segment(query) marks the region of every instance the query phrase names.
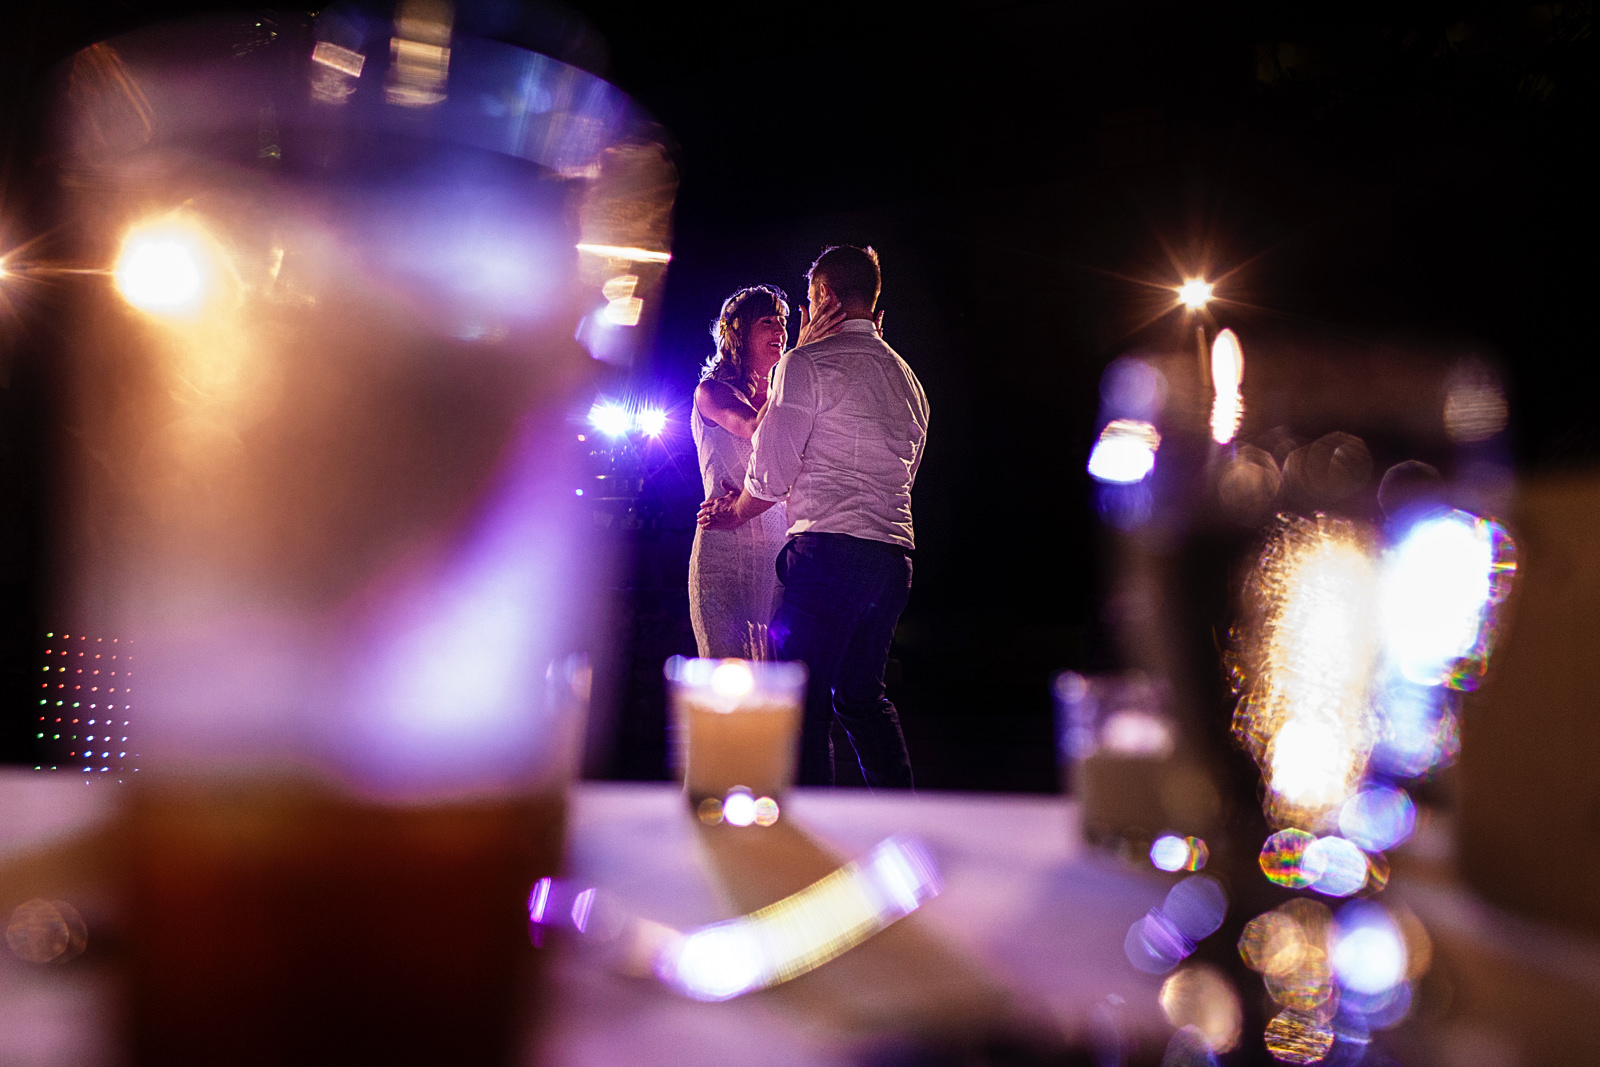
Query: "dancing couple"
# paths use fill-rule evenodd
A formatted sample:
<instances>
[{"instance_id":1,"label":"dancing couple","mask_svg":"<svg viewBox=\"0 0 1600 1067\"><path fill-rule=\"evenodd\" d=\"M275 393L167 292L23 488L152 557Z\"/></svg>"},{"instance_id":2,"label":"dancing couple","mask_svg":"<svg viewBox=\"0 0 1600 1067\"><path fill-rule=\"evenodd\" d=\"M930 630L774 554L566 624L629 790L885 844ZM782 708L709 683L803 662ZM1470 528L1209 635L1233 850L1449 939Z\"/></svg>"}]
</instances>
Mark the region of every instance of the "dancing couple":
<instances>
[{"instance_id":1,"label":"dancing couple","mask_svg":"<svg viewBox=\"0 0 1600 1067\"><path fill-rule=\"evenodd\" d=\"M823 251L808 273L808 296L795 349L784 353L789 307L783 291L769 285L740 290L728 298L712 330L717 346L696 390L692 426L707 498L700 508L689 576L691 615L700 655L799 660L808 665L808 681L798 776L800 784L834 784L833 721L840 722L870 787L912 787L912 772L896 708L885 693L884 672L895 627L910 593L914 543L910 495L924 449L929 409L921 384L906 362L880 338L881 315L874 317L881 286L878 257L872 249L836 245Z\"/></svg>"}]
</instances>

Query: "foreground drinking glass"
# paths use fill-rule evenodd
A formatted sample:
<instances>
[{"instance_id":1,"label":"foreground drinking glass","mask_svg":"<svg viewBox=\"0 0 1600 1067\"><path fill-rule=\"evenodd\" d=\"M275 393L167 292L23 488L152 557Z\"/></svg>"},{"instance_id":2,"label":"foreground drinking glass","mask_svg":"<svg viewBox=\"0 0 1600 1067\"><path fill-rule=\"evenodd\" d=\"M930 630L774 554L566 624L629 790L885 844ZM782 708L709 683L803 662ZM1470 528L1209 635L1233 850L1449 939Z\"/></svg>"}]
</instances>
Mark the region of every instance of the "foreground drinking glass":
<instances>
[{"instance_id":1,"label":"foreground drinking glass","mask_svg":"<svg viewBox=\"0 0 1600 1067\"><path fill-rule=\"evenodd\" d=\"M703 821L768 825L775 820L795 774L806 681L805 664L793 662L671 658L665 664L676 742L674 756L690 806Z\"/></svg>"},{"instance_id":2,"label":"foreground drinking glass","mask_svg":"<svg viewBox=\"0 0 1600 1067\"><path fill-rule=\"evenodd\" d=\"M157 771L131 789L120 829L120 891L127 955L126 1038L135 1063L330 1064L375 1061L397 1064L515 1063L543 999L542 957L527 942L522 904L532 881L559 871L563 852L568 759L552 758L543 781L464 796L409 801L363 794L330 776L288 771L186 774ZM576 659L553 670L548 702L540 711L553 733L579 737L588 679L586 663Z\"/></svg>"},{"instance_id":3,"label":"foreground drinking glass","mask_svg":"<svg viewBox=\"0 0 1600 1067\"><path fill-rule=\"evenodd\" d=\"M607 561L576 487L583 460L568 418L593 402L593 359L573 340L631 256L659 263L671 183L654 182L638 115L617 89L551 58L456 33L450 4L405 0L396 8L227 16L135 33L79 52L61 84L62 232L74 235L73 312L63 324L66 411L52 614L134 653L116 685L58 697L96 718L113 708L131 741L117 870L128 1057L133 1064L504 1063L518 1060L522 1031L540 1000L523 907L529 886L560 866L565 798L589 689L588 667L566 654L588 644ZM648 268L630 272L632 300L653 298Z\"/></svg>"}]
</instances>

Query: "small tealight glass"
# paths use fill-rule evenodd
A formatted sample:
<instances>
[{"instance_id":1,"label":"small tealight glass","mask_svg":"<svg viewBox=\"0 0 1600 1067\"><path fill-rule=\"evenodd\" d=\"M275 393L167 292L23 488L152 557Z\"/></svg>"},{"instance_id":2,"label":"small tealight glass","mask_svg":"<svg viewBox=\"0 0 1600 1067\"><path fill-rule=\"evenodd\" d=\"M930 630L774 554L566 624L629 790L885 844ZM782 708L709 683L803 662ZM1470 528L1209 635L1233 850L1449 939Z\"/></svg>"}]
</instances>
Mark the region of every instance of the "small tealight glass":
<instances>
[{"instance_id":1,"label":"small tealight glass","mask_svg":"<svg viewBox=\"0 0 1600 1067\"><path fill-rule=\"evenodd\" d=\"M766 826L778 821L780 806L794 778L807 675L804 663L678 657L668 659L665 665L674 734L673 755L675 769L681 774L689 807L702 822L712 825L725 822L734 826Z\"/></svg>"}]
</instances>

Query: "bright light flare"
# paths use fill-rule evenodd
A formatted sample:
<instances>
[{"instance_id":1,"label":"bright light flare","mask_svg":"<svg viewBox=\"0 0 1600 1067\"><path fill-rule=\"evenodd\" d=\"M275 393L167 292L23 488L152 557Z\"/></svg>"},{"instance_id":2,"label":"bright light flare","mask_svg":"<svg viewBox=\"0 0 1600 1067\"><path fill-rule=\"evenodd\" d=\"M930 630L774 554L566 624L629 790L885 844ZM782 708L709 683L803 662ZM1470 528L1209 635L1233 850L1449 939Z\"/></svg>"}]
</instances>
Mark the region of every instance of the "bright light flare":
<instances>
[{"instance_id":1,"label":"bright light flare","mask_svg":"<svg viewBox=\"0 0 1600 1067\"><path fill-rule=\"evenodd\" d=\"M610 400L598 400L592 406L588 415L588 421L593 428L610 438L620 438L636 432L649 437L659 437L667 430L668 416L664 410L651 407L636 408Z\"/></svg>"},{"instance_id":2,"label":"bright light flare","mask_svg":"<svg viewBox=\"0 0 1600 1067\"><path fill-rule=\"evenodd\" d=\"M1253 618L1241 625L1238 673L1241 695L1233 729L1260 764L1269 784L1268 813L1279 825L1315 822L1344 802L1359 784L1373 742L1374 726L1368 693L1377 652L1372 615L1377 569L1365 539L1353 524L1322 516L1284 521L1262 554L1248 592Z\"/></svg>"},{"instance_id":3,"label":"bright light flare","mask_svg":"<svg viewBox=\"0 0 1600 1067\"><path fill-rule=\"evenodd\" d=\"M1357 901L1339 912L1333 932L1331 958L1334 971L1343 986L1358 993L1377 994L1390 990L1406 979L1408 962L1405 938L1394 920L1383 906Z\"/></svg>"},{"instance_id":4,"label":"bright light flare","mask_svg":"<svg viewBox=\"0 0 1600 1067\"><path fill-rule=\"evenodd\" d=\"M664 433L667 425L667 415L662 409L644 409L639 412L636 420L639 430L647 436L657 437Z\"/></svg>"},{"instance_id":5,"label":"bright light flare","mask_svg":"<svg viewBox=\"0 0 1600 1067\"><path fill-rule=\"evenodd\" d=\"M147 313L181 318L194 316L202 309L216 287L219 267L218 252L210 235L194 221L177 218L168 218L158 222L141 225L131 230L124 240L113 273L117 290L129 304Z\"/></svg>"},{"instance_id":6,"label":"bright light flare","mask_svg":"<svg viewBox=\"0 0 1600 1067\"><path fill-rule=\"evenodd\" d=\"M1098 481L1111 484L1134 484L1143 480L1154 468L1157 451L1160 445L1160 436L1154 426L1141 420L1117 419L1108 424L1101 433L1091 453L1087 468L1090 475Z\"/></svg>"},{"instance_id":7,"label":"bright light flare","mask_svg":"<svg viewBox=\"0 0 1600 1067\"><path fill-rule=\"evenodd\" d=\"M619 246L584 242L574 245L578 251L606 258L631 262L652 263L668 263L672 258L671 252L627 246Z\"/></svg>"},{"instance_id":8,"label":"bright light flare","mask_svg":"<svg viewBox=\"0 0 1600 1067\"><path fill-rule=\"evenodd\" d=\"M1214 288L1213 284L1200 279L1187 279L1176 291L1179 303L1191 311L1198 311L1204 309L1213 298Z\"/></svg>"},{"instance_id":9,"label":"bright light flare","mask_svg":"<svg viewBox=\"0 0 1600 1067\"><path fill-rule=\"evenodd\" d=\"M591 409L588 416L590 424L597 430L610 437L618 437L626 435L632 423L631 417L627 409L617 404L606 402L597 402Z\"/></svg>"},{"instance_id":10,"label":"bright light flare","mask_svg":"<svg viewBox=\"0 0 1600 1067\"><path fill-rule=\"evenodd\" d=\"M754 676L750 668L745 662L738 660L726 660L718 665L711 673L710 683L712 690L720 696L729 697L741 697L749 693L754 687Z\"/></svg>"},{"instance_id":11,"label":"bright light flare","mask_svg":"<svg viewBox=\"0 0 1600 1067\"><path fill-rule=\"evenodd\" d=\"M1510 541L1501 527L1466 512L1457 510L1417 521L1385 559L1380 588L1380 619L1387 656L1406 680L1423 685L1448 684L1455 688L1473 688L1488 646L1492 624L1491 609L1503 597L1513 567Z\"/></svg>"},{"instance_id":12,"label":"bright light flare","mask_svg":"<svg viewBox=\"0 0 1600 1067\"><path fill-rule=\"evenodd\" d=\"M1212 346L1211 369L1214 397L1210 423L1213 440L1219 444L1227 444L1235 437L1242 419L1243 401L1240 390L1244 367L1244 356L1236 334L1231 329L1224 329L1219 333Z\"/></svg>"}]
</instances>

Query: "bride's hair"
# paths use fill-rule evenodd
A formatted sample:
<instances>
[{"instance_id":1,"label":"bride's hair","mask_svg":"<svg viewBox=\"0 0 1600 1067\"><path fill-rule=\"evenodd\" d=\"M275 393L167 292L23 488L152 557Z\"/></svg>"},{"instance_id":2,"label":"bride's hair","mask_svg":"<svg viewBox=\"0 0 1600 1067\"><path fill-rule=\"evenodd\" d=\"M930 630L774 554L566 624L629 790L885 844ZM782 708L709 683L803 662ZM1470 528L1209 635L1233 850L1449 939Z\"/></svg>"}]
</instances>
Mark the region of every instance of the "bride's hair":
<instances>
[{"instance_id":1,"label":"bride's hair","mask_svg":"<svg viewBox=\"0 0 1600 1067\"><path fill-rule=\"evenodd\" d=\"M728 381L742 387L745 379L744 347L750 325L767 315L778 314L786 323L790 309L787 296L780 288L770 285L756 285L738 290L725 300L719 315L709 328L717 351L706 361L701 373L701 381L714 380Z\"/></svg>"}]
</instances>

